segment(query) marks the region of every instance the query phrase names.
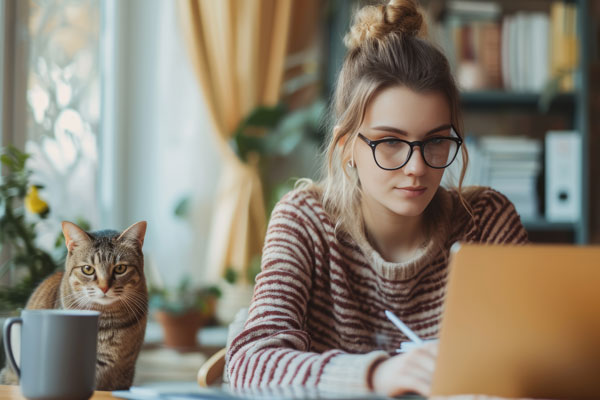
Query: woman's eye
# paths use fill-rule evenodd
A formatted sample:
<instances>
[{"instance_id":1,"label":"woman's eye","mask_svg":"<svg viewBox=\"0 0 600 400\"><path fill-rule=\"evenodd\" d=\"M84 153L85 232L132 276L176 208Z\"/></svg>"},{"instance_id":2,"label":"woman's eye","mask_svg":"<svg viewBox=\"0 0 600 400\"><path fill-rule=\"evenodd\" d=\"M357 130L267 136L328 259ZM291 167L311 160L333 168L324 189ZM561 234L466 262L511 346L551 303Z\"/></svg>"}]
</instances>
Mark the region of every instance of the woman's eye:
<instances>
[{"instance_id":1,"label":"woman's eye","mask_svg":"<svg viewBox=\"0 0 600 400\"><path fill-rule=\"evenodd\" d=\"M397 140L388 140L390 141L382 142L382 145L389 148L393 148L402 147L405 143L401 141Z\"/></svg>"},{"instance_id":2,"label":"woman's eye","mask_svg":"<svg viewBox=\"0 0 600 400\"><path fill-rule=\"evenodd\" d=\"M117 274L123 274L127 269L127 265L120 264L115 267L114 272Z\"/></svg>"},{"instance_id":3,"label":"woman's eye","mask_svg":"<svg viewBox=\"0 0 600 400\"><path fill-rule=\"evenodd\" d=\"M446 138L433 138L428 140L429 143L436 145L443 143L444 143L445 139Z\"/></svg>"},{"instance_id":4,"label":"woman's eye","mask_svg":"<svg viewBox=\"0 0 600 400\"><path fill-rule=\"evenodd\" d=\"M95 270L92 266L88 265L86 265L81 268L82 272L86 275L93 275L95 271Z\"/></svg>"}]
</instances>

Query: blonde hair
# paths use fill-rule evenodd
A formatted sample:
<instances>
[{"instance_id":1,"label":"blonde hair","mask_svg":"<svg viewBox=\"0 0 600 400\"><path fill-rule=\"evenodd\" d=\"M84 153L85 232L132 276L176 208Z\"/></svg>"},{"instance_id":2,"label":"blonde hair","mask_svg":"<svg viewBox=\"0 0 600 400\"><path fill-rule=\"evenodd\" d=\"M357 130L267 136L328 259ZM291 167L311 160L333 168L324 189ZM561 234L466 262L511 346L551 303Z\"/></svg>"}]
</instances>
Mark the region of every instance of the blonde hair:
<instances>
[{"instance_id":1,"label":"blonde hair","mask_svg":"<svg viewBox=\"0 0 600 400\"><path fill-rule=\"evenodd\" d=\"M445 95L450 107L452 124L462 133L459 93L446 58L438 48L426 39L426 28L424 19L414 0L391 0L387 5L364 6L355 14L353 26L343 40L348 50L338 78L331 109L333 129L327 145L323 180L317 185L305 180L298 183L302 187L322 192L324 208L336 221L336 232L361 243L366 239L361 205L361 188L355 168L348 168L348 162L352 160L352 149L369 103L379 91L392 86L403 86L418 92L439 92ZM461 194L463 181L468 161L468 153L463 143L462 150L463 163L458 185L459 200L471 215L471 210ZM428 223L433 222L439 218L442 212L435 197L426 209Z\"/></svg>"}]
</instances>

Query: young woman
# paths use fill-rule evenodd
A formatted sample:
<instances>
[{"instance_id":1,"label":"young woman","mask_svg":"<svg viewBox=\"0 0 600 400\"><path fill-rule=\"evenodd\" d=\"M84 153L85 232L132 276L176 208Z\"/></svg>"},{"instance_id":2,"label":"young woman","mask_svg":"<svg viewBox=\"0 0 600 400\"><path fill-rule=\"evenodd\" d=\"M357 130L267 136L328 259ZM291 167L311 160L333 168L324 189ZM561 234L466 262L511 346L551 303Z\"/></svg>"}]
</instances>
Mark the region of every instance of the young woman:
<instances>
[{"instance_id":1,"label":"young woman","mask_svg":"<svg viewBox=\"0 0 600 400\"><path fill-rule=\"evenodd\" d=\"M487 243L525 243L528 237L512 204L501 194L488 188L446 189L439 185L445 170L461 150L463 161L461 182L468 159L460 128L459 95L446 58L435 46L420 36L424 29L422 16L413 0L393 0L387 5L365 7L358 12L353 26L344 41L349 49L337 83L334 102L334 125L327 152L326 177L319 183L307 182L280 200L270 220L262 261L262 271L257 277L254 295L244 330L234 339L228 351L227 368L231 385L236 388L299 386L327 391L375 392L394 396L407 390L428 394L435 358L435 345L428 345L398 356L395 351L406 338L385 316L384 310L391 310L422 338L428 339L437 337L446 285L450 247L457 241Z\"/></svg>"}]
</instances>

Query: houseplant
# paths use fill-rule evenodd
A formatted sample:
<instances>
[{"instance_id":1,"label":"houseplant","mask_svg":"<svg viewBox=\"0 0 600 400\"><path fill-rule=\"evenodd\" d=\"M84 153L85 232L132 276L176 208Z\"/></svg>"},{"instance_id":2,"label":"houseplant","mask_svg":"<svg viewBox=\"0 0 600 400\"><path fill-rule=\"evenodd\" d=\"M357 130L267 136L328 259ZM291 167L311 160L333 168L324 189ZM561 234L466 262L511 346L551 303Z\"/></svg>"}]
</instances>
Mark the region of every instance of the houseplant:
<instances>
[{"instance_id":1,"label":"houseplant","mask_svg":"<svg viewBox=\"0 0 600 400\"><path fill-rule=\"evenodd\" d=\"M198 346L196 338L199 329L214 319L216 303L220 295L219 289L213 286L200 288L194 288L190 286L190 279L183 279L175 289L163 288L155 288L151 287L149 292L150 306L156 320L160 323L163 330L165 346L180 350L190 350Z\"/></svg>"},{"instance_id":2,"label":"houseplant","mask_svg":"<svg viewBox=\"0 0 600 400\"><path fill-rule=\"evenodd\" d=\"M26 166L29 155L12 146L1 149L0 160L3 172L0 184L0 245L3 255L2 262L0 266L0 279L5 278L7 274L11 274L11 279L7 279L8 285L1 288L0 293L0 310L4 312L13 312L18 309L24 307L28 298L38 284L61 265L61 260L55 258L36 244L36 224L46 217L50 210L45 201L39 197L38 190L42 186L30 183L31 172Z\"/></svg>"}]
</instances>

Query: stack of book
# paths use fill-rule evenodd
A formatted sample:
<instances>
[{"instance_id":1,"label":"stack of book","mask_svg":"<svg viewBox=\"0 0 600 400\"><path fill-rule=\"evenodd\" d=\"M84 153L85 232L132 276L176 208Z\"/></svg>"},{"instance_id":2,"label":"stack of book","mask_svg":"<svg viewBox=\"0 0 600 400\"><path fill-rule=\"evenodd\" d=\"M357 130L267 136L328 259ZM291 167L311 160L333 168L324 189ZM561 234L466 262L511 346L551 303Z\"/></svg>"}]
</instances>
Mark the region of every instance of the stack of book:
<instances>
[{"instance_id":1,"label":"stack of book","mask_svg":"<svg viewBox=\"0 0 600 400\"><path fill-rule=\"evenodd\" d=\"M538 182L542 169L542 158L543 144L541 140L525 137L502 137L491 136L477 138L473 137L469 138L467 144L469 151L469 165L467 174L462 186L478 185L491 187L505 195L515 206L522 219L531 220L540 217Z\"/></svg>"},{"instance_id":2,"label":"stack of book","mask_svg":"<svg viewBox=\"0 0 600 400\"><path fill-rule=\"evenodd\" d=\"M442 23L433 26L433 35L442 47L449 60L463 90L487 90L500 89L517 91L540 92L551 79L560 78L559 89L563 91L572 91L574 87L573 73L577 65L577 8L575 4L558 1L553 1L547 11L527 12L522 11L510 14L504 14L499 3L492 1L478 1L452 0L447 3L446 15Z\"/></svg>"}]
</instances>

